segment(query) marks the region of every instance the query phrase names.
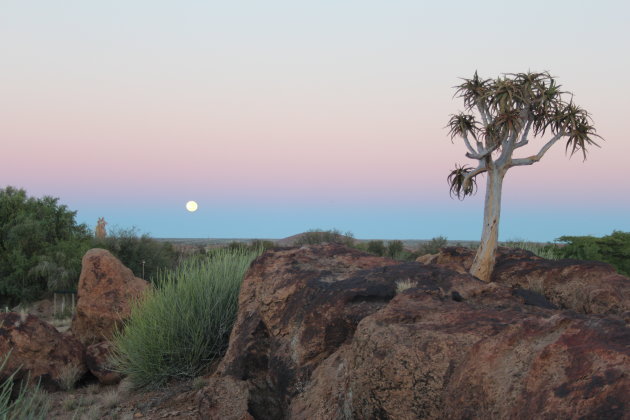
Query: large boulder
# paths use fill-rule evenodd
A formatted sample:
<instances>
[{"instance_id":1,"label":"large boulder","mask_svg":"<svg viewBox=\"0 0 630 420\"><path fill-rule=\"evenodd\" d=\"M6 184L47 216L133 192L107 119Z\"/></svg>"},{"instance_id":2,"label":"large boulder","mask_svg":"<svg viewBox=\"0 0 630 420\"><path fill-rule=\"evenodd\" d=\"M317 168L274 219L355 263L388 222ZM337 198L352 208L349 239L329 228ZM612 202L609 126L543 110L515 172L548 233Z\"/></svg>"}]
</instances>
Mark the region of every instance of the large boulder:
<instances>
[{"instance_id":1,"label":"large boulder","mask_svg":"<svg viewBox=\"0 0 630 420\"><path fill-rule=\"evenodd\" d=\"M630 394L630 330L621 322L609 319L577 317L569 313L535 310L509 303L509 299L499 299L494 303L477 299L461 302L443 300L419 290L412 290L396 297L385 309L366 318L359 324L346 359L348 374L338 388L346 398L352 396L349 418L444 419L478 418L482 419L599 418L620 418L627 413ZM321 418L318 413L330 411L330 403L319 399L308 410L296 412L303 418ZM317 383L336 383L327 375L323 375Z\"/></svg>"},{"instance_id":2,"label":"large boulder","mask_svg":"<svg viewBox=\"0 0 630 420\"><path fill-rule=\"evenodd\" d=\"M597 315L587 316L561 310L537 292L480 281L472 276L439 266L396 262L332 244L268 251L254 262L244 280L239 299L239 312L226 355L208 385L198 395L201 418L267 419L496 418L628 418L630 394L630 332L622 321Z\"/></svg>"},{"instance_id":3,"label":"large boulder","mask_svg":"<svg viewBox=\"0 0 630 420\"><path fill-rule=\"evenodd\" d=\"M51 325L41 320L37 316L12 312L0 313L0 363L7 354L8 359L4 368L0 375L0 384L12 374L19 370L14 379L18 381L28 380L32 383L41 383L42 388L52 391L71 387L88 371L84 359L84 348L82 344L71 336L60 332Z\"/></svg>"},{"instance_id":4,"label":"large boulder","mask_svg":"<svg viewBox=\"0 0 630 420\"><path fill-rule=\"evenodd\" d=\"M551 302L561 308L568 309L587 314L618 315L630 322L630 283L626 277L617 273L611 265L599 262L567 259L557 260L547 260L525 250L499 247L497 251L497 258L491 281L513 288L532 290L542 294ZM468 272L474 258L474 250L462 247L447 247L441 249L439 253L419 257L416 261L426 264L435 264L464 273Z\"/></svg>"},{"instance_id":5,"label":"large boulder","mask_svg":"<svg viewBox=\"0 0 630 420\"><path fill-rule=\"evenodd\" d=\"M115 331L130 315L132 302L142 297L143 293L150 287L149 283L142 279L135 277L130 269L125 266L107 250L95 248L88 251L82 259L82 267L78 287L76 311L72 321L71 331L83 344L89 345L110 339Z\"/></svg>"}]
</instances>

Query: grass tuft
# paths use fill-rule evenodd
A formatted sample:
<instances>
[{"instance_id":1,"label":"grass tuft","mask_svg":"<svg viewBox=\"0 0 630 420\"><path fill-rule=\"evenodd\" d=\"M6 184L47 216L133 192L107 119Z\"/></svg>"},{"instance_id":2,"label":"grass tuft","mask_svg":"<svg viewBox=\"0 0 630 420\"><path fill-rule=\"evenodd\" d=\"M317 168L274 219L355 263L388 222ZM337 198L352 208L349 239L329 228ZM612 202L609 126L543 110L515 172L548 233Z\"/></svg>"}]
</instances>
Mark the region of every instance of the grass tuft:
<instances>
[{"instance_id":1,"label":"grass tuft","mask_svg":"<svg viewBox=\"0 0 630 420\"><path fill-rule=\"evenodd\" d=\"M50 405L48 394L40 389L39 385L29 388L27 383L24 382L16 396L13 400L11 397L14 385L13 381L17 371L7 377L0 385L0 419L7 420L43 420L47 418ZM0 360L0 373L3 371L10 356L11 351Z\"/></svg>"},{"instance_id":2,"label":"grass tuft","mask_svg":"<svg viewBox=\"0 0 630 420\"><path fill-rule=\"evenodd\" d=\"M516 248L525 250L529 251L542 258L552 260L556 260L560 258L558 255L556 246L552 244L544 244L532 242L517 239L515 240L511 240L504 243L501 245L510 248Z\"/></svg>"},{"instance_id":3,"label":"grass tuft","mask_svg":"<svg viewBox=\"0 0 630 420\"><path fill-rule=\"evenodd\" d=\"M206 256L196 256L184 261L176 270L160 272L155 282L157 287L149 292L145 298L134 305L131 315L124 329L115 336L112 363L115 369L127 375L136 388L157 388L172 379L187 379L196 377L203 373L213 361L224 353L237 312L239 290L245 273L253 260L261 253L260 249L217 249Z\"/></svg>"},{"instance_id":4,"label":"grass tuft","mask_svg":"<svg viewBox=\"0 0 630 420\"><path fill-rule=\"evenodd\" d=\"M81 377L83 372L80 366L73 364L69 364L61 369L59 380L59 384L64 391L70 391L74 389L77 382Z\"/></svg>"},{"instance_id":5,"label":"grass tuft","mask_svg":"<svg viewBox=\"0 0 630 420\"><path fill-rule=\"evenodd\" d=\"M406 280L398 280L396 283L396 291L397 293L401 293L409 289L417 286L417 282L414 282L409 279L404 279Z\"/></svg>"}]
</instances>

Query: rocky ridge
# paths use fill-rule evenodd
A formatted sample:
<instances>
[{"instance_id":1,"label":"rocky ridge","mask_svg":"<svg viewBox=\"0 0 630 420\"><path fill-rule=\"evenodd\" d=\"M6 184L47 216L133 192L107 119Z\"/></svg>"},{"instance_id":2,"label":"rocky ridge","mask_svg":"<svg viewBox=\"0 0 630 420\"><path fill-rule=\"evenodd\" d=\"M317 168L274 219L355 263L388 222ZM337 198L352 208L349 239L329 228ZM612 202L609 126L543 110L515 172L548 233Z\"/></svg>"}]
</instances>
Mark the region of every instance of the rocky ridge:
<instances>
[{"instance_id":1,"label":"rocky ridge","mask_svg":"<svg viewBox=\"0 0 630 420\"><path fill-rule=\"evenodd\" d=\"M484 283L464 272L440 264L402 263L332 244L269 251L255 261L246 276L239 299L239 315L231 336L229 348L216 373L208 379L208 384L197 396L201 419L369 419L520 418L524 419L587 418L629 418L630 384L630 332L621 314L628 303L624 292L614 303L582 305L582 313L562 307L564 300L554 297L560 283L573 281L567 270L565 278L544 280L542 289L550 297L524 287L501 270L496 271L502 282ZM604 270L592 290L609 290L606 281L627 285L630 280L612 277ZM521 253L507 259L524 261L510 266L533 271L535 263L546 264ZM587 293L592 302L604 302L599 293ZM573 277L581 275L571 262ZM591 270L586 262L582 270Z\"/></svg>"}]
</instances>

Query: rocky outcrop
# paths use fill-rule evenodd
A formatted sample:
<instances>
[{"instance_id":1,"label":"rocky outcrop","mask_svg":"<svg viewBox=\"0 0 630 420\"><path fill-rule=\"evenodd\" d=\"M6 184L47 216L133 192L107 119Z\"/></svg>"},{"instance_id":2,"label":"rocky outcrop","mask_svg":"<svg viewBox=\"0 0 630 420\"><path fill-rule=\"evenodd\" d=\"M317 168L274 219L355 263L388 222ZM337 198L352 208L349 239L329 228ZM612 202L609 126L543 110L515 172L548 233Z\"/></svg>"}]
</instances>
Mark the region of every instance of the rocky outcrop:
<instances>
[{"instance_id":1,"label":"rocky outcrop","mask_svg":"<svg viewBox=\"0 0 630 420\"><path fill-rule=\"evenodd\" d=\"M630 342L630 332L621 322L597 318L589 319L568 314L542 310L532 311L503 299L492 302L441 300L416 289L400 295L383 310L363 320L354 336L350 351L346 395L352 394L352 418L382 418L381 413L386 413L386 418L452 418L508 419L575 418L583 415L587 418L617 418L625 412L630 390L630 353L626 345ZM305 414L317 416L322 405Z\"/></svg>"},{"instance_id":2,"label":"rocky outcrop","mask_svg":"<svg viewBox=\"0 0 630 420\"><path fill-rule=\"evenodd\" d=\"M255 261L245 277L239 298L239 312L227 352L209 386L200 391L198 398L201 418L260 419L364 419L523 418L630 418L630 332L622 321L598 315L582 315L562 310L535 291L483 282L443 266L396 262L332 244L269 251ZM405 282L407 289L397 293L397 283Z\"/></svg>"},{"instance_id":3,"label":"rocky outcrop","mask_svg":"<svg viewBox=\"0 0 630 420\"><path fill-rule=\"evenodd\" d=\"M71 331L81 342L87 345L104 341L112 337L113 332L129 317L132 303L135 299L139 299L149 286L148 282L134 276L131 270L123 265L120 261L104 249L91 249L84 256L82 262L82 268L78 287L76 312L72 321Z\"/></svg>"},{"instance_id":4,"label":"rocky outcrop","mask_svg":"<svg viewBox=\"0 0 630 420\"><path fill-rule=\"evenodd\" d=\"M586 314L597 314L616 315L630 321L630 283L627 277L618 274L612 266L600 262L565 259L561 260L547 260L525 250L499 247L497 254L497 260L491 281L513 288L535 291L542 294L552 303L563 309L569 309ZM442 248L439 254L428 255L420 257L416 260L425 264L436 264L464 273L468 272L474 257L474 251L468 248L458 247Z\"/></svg>"},{"instance_id":5,"label":"rocky outcrop","mask_svg":"<svg viewBox=\"0 0 630 420\"><path fill-rule=\"evenodd\" d=\"M415 261L425 264L435 264L449 268L460 273L468 273L472 264L474 257L474 251L469 248L463 247L446 247L441 249L439 253L435 254L429 254L418 257Z\"/></svg>"},{"instance_id":6,"label":"rocky outcrop","mask_svg":"<svg viewBox=\"0 0 630 420\"><path fill-rule=\"evenodd\" d=\"M119 383L124 376L120 373L112 370L110 360L109 360L112 348L112 343L108 341L104 341L90 345L86 349L86 365L89 370L98 380L102 385L111 385Z\"/></svg>"},{"instance_id":7,"label":"rocky outcrop","mask_svg":"<svg viewBox=\"0 0 630 420\"><path fill-rule=\"evenodd\" d=\"M0 374L0 383L19 369L18 374L13 378L19 381L28 380L32 383L41 383L42 388L53 391L70 387L87 372L84 357L84 349L82 344L69 335L60 333L51 325L34 316L12 312L0 313L0 362L6 355L10 355L4 369Z\"/></svg>"}]
</instances>

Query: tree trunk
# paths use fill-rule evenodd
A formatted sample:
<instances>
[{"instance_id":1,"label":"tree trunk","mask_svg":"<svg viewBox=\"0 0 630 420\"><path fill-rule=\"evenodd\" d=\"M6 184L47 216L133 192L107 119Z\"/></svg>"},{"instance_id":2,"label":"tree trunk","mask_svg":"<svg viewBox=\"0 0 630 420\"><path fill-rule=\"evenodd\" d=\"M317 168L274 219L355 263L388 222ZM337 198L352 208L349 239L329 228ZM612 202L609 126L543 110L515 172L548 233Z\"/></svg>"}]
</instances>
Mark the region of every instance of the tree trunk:
<instances>
[{"instance_id":1,"label":"tree trunk","mask_svg":"<svg viewBox=\"0 0 630 420\"><path fill-rule=\"evenodd\" d=\"M505 170L493 168L487 172L487 182L485 199L483 228L481 241L470 270L471 274L484 281L489 282L494 268L498 243L499 223L500 216L501 196L502 185L505 174Z\"/></svg>"}]
</instances>

